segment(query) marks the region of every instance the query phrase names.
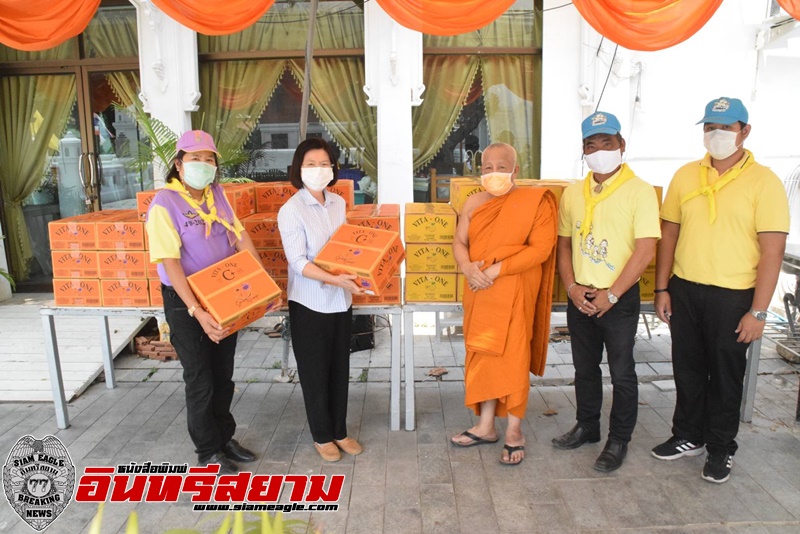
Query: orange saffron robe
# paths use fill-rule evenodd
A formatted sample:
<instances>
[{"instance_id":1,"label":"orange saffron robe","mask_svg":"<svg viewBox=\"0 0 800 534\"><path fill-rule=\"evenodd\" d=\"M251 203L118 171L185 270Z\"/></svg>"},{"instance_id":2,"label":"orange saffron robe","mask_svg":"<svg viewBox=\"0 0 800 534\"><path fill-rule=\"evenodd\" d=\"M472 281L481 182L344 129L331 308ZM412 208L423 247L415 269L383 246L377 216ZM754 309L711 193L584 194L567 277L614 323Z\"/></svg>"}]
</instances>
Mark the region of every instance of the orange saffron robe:
<instances>
[{"instance_id":1,"label":"orange saffron robe","mask_svg":"<svg viewBox=\"0 0 800 534\"><path fill-rule=\"evenodd\" d=\"M465 374L465 405L479 415L481 402L498 398L496 416L505 417L509 413L521 418L525 415L530 387L529 372L541 376L544 371L548 345L554 276L557 221L557 204L553 194L542 187L518 188L507 194L490 200L474 210L468 232L470 261L484 260L484 269L502 260L501 273L490 288L473 292L465 280L463 303L464 311L463 325L466 349Z\"/></svg>"}]
</instances>

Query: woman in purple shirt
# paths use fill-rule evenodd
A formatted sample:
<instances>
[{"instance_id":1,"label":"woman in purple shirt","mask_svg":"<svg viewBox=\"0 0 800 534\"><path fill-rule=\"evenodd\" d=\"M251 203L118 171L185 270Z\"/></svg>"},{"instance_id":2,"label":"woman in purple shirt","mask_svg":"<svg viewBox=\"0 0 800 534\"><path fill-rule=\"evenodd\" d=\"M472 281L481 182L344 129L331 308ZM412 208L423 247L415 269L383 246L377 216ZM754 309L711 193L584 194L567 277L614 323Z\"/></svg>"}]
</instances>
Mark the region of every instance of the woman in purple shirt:
<instances>
[{"instance_id":1,"label":"woman in purple shirt","mask_svg":"<svg viewBox=\"0 0 800 534\"><path fill-rule=\"evenodd\" d=\"M156 263L161 282L166 320L170 328L172 342L183 366L189 435L195 444L199 465L220 464L220 474L235 474L240 470L234 461L249 462L256 460L255 455L232 438L237 426L230 410L234 387L232 379L237 336L228 334L201 305L187 282L187 277L242 250L248 250L258 258L254 245L230 206L216 178L219 153L211 136L206 132L195 130L184 133L177 143L177 156L166 178L167 184L154 198L148 210L146 228L149 240L151 261Z\"/></svg>"}]
</instances>

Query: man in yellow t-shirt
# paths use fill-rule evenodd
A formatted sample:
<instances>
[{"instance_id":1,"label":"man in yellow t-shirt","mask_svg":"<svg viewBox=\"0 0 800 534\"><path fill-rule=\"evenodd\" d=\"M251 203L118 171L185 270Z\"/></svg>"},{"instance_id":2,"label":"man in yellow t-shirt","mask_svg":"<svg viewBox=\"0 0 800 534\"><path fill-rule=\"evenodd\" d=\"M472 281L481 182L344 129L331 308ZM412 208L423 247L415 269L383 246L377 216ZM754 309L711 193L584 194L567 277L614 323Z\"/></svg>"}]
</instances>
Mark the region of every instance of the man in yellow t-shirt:
<instances>
[{"instance_id":1,"label":"man in yellow t-shirt","mask_svg":"<svg viewBox=\"0 0 800 534\"><path fill-rule=\"evenodd\" d=\"M659 234L658 201L654 188L636 176L627 164L622 163L625 144L618 119L610 113L597 112L585 119L582 124L584 158L591 171L584 180L566 188L560 201L557 252L557 265L568 294L567 320L572 344L577 408L577 423L569 432L551 441L557 449L571 449L600 440L600 418L603 394L601 363L605 345L613 388L613 399L607 444L593 466L599 471L610 472L622 466L637 418L638 388L633 351L640 309L639 279L653 257Z\"/></svg>"},{"instance_id":2,"label":"man in yellow t-shirt","mask_svg":"<svg viewBox=\"0 0 800 534\"><path fill-rule=\"evenodd\" d=\"M689 163L677 171L669 187L661 212L663 238L658 246L655 307L659 317L670 324L672 335L672 357L677 394L671 439L652 449L652 455L664 461L702 454L704 444L708 453L701 478L721 484L729 479L735 451L748 343L760 338L779 273L789 226L788 202L782 183L772 171L756 162L752 153L742 147L751 130L746 109L739 99L722 97L708 102L703 119L704 144L708 152L702 160Z\"/></svg>"}]
</instances>

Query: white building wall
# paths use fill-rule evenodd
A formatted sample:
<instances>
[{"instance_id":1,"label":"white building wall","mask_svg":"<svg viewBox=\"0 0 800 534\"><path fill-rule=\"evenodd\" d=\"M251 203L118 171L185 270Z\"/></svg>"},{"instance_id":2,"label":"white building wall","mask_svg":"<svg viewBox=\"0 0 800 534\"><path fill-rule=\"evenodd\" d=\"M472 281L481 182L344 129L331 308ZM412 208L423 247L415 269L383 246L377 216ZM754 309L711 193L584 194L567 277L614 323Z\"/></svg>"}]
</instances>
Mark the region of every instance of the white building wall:
<instances>
[{"instance_id":1,"label":"white building wall","mask_svg":"<svg viewBox=\"0 0 800 534\"><path fill-rule=\"evenodd\" d=\"M800 163L800 144L794 127L800 123L800 53L790 57L780 57L787 49L766 52L757 73L756 36L761 28L767 0L725 0L710 21L693 37L674 47L659 52L641 52L619 49L600 107L619 116L628 145L627 160L640 176L653 184L667 186L676 168L684 163L702 157L704 153L701 126L694 124L702 117L705 103L719 95L741 98L749 110L752 132L746 144L760 162L769 166L783 179ZM600 36L582 20L577 10L571 6L544 12L543 72L542 178L580 178L587 172L581 165L580 120L593 111L607 74L614 47L606 38L598 55ZM582 105L578 87L585 83L591 106ZM639 75L639 63L641 67L641 103L635 106ZM545 9L563 4L563 0L544 0Z\"/></svg>"}]
</instances>

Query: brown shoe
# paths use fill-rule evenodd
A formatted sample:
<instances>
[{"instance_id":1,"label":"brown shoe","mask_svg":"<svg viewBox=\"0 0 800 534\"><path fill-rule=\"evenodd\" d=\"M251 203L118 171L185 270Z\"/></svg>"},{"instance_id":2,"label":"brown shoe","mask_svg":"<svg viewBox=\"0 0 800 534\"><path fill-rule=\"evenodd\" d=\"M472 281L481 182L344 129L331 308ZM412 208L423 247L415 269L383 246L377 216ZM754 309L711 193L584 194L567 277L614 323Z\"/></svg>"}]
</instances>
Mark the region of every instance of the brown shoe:
<instances>
[{"instance_id":1,"label":"brown shoe","mask_svg":"<svg viewBox=\"0 0 800 534\"><path fill-rule=\"evenodd\" d=\"M355 456L360 454L363 452L363 448L354 438L347 437L342 440L333 440L339 448L346 453Z\"/></svg>"},{"instance_id":2,"label":"brown shoe","mask_svg":"<svg viewBox=\"0 0 800 534\"><path fill-rule=\"evenodd\" d=\"M335 462L341 460L341 455L338 448L331 442L323 444L319 444L315 442L314 444L317 451L324 461Z\"/></svg>"}]
</instances>

